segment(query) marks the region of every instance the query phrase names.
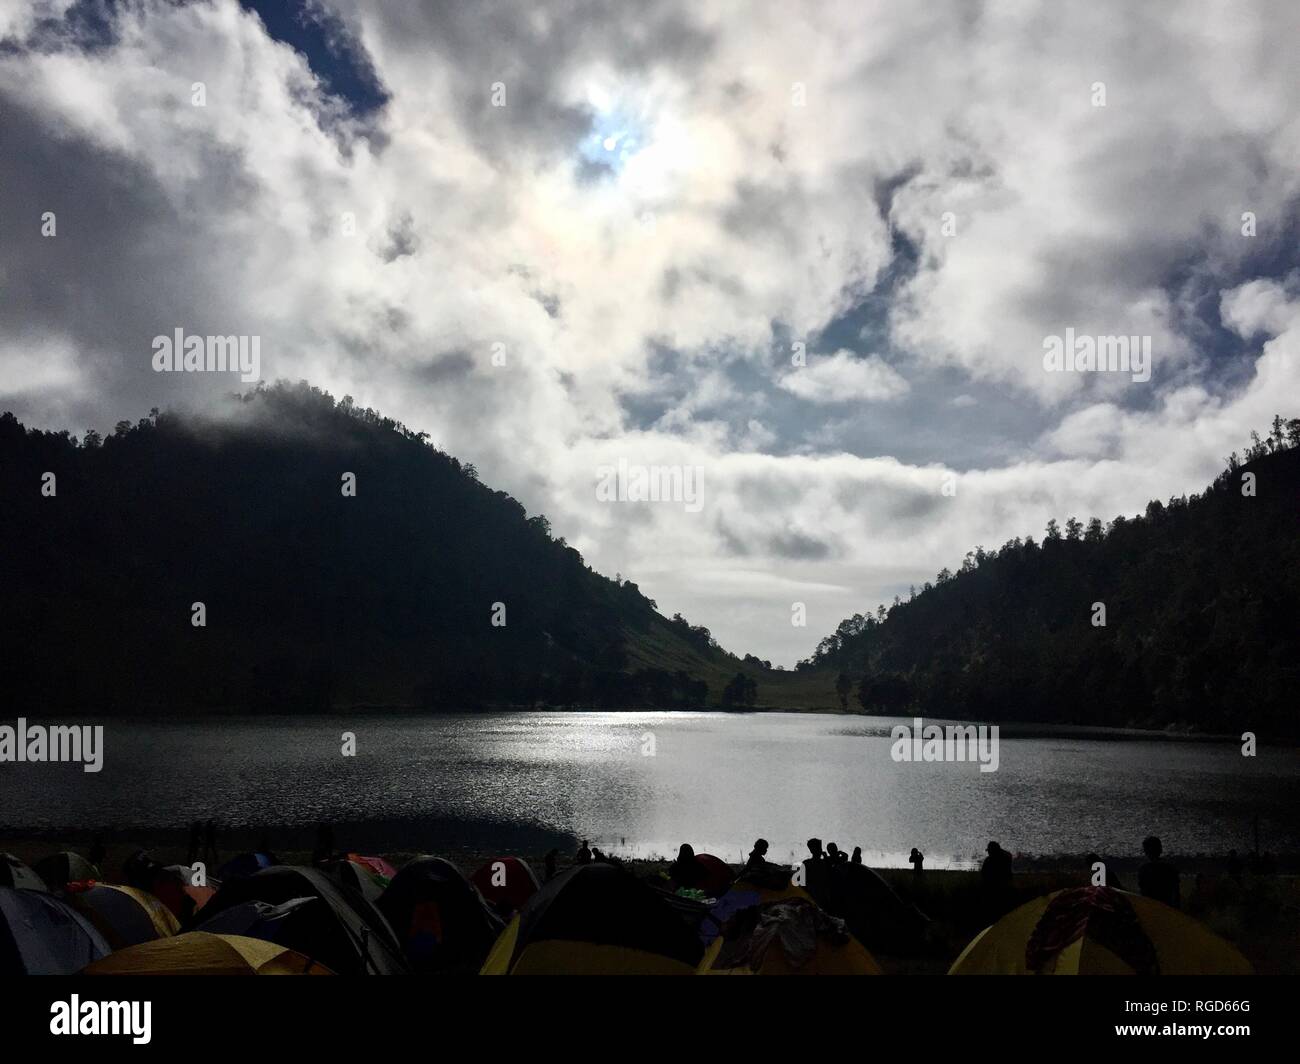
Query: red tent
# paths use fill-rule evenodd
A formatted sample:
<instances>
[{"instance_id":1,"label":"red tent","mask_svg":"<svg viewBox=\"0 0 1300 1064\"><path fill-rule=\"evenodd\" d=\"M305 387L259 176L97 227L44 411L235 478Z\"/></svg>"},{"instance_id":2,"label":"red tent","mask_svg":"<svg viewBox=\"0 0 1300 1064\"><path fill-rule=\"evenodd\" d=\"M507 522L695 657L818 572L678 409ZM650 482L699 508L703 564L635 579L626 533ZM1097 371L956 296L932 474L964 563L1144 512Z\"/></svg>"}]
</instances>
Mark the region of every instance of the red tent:
<instances>
[{"instance_id":1,"label":"red tent","mask_svg":"<svg viewBox=\"0 0 1300 1064\"><path fill-rule=\"evenodd\" d=\"M500 911L512 913L520 909L540 887L538 880L530 866L518 857L493 857L473 874L471 880L488 903Z\"/></svg>"},{"instance_id":2,"label":"red tent","mask_svg":"<svg viewBox=\"0 0 1300 1064\"><path fill-rule=\"evenodd\" d=\"M709 896L718 897L727 891L733 879L732 871L726 863L712 854L701 853L694 856L704 876L695 886Z\"/></svg>"}]
</instances>

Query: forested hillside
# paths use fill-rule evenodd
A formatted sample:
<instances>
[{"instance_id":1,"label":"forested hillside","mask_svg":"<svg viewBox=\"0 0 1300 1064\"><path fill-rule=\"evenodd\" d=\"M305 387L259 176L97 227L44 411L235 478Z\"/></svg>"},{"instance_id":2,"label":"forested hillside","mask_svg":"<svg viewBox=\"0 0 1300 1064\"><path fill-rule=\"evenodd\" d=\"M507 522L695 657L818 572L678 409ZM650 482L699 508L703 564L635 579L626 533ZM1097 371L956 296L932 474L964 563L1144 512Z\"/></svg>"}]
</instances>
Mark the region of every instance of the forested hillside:
<instances>
[{"instance_id":1,"label":"forested hillside","mask_svg":"<svg viewBox=\"0 0 1300 1064\"><path fill-rule=\"evenodd\" d=\"M1049 523L1043 542L1017 538L992 551L975 547L957 573L944 570L906 601L843 621L799 669L836 671L843 704L882 714L910 713L974 719L1187 728L1296 735L1300 651L1300 421L1276 418L1267 439L1257 437L1244 456L1229 455L1226 469L1203 494L1151 502L1142 517Z\"/></svg>"},{"instance_id":2,"label":"forested hillside","mask_svg":"<svg viewBox=\"0 0 1300 1064\"><path fill-rule=\"evenodd\" d=\"M717 706L742 663L720 649L705 628L661 616L634 583L607 580L510 496L482 485L473 470L398 423L306 386L276 385L230 399L238 407L215 420L154 413L106 438L27 430L8 413L0 419L0 581L1 689L15 710L42 714L57 709L143 711L214 707L291 710L370 704L456 709L494 705ZM344 473L355 474L355 495L344 493Z\"/></svg>"}]
</instances>

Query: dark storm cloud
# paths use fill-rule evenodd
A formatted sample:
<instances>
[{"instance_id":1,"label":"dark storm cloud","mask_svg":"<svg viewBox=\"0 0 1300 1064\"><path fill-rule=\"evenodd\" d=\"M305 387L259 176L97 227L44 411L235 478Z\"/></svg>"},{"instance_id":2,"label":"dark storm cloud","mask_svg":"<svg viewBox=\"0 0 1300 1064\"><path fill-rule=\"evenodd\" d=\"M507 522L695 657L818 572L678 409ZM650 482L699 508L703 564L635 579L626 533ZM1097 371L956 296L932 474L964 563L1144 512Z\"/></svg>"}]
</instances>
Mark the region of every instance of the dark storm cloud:
<instances>
[{"instance_id":1,"label":"dark storm cloud","mask_svg":"<svg viewBox=\"0 0 1300 1064\"><path fill-rule=\"evenodd\" d=\"M746 558L754 556L792 561L819 561L828 559L839 552L833 543L794 528L784 529L774 532L765 529L747 534L738 530L723 516L719 516L714 523L714 528L722 545L722 554L734 558Z\"/></svg>"},{"instance_id":2,"label":"dark storm cloud","mask_svg":"<svg viewBox=\"0 0 1300 1064\"><path fill-rule=\"evenodd\" d=\"M43 336L61 337L82 356L77 363L83 386L96 392L95 409L129 410L140 376L151 373L152 338L180 326L193 333L247 332L223 313L218 293L212 292L209 265L196 250L204 247L204 225L197 217L178 212L146 166L66 132L53 131L0 88L0 213L6 233L0 243L0 272L4 278L4 313L0 320L0 334L20 346ZM154 384L164 400L193 395L196 390L229 388L230 380L162 375ZM241 197L239 172L220 154L209 157L210 165L227 171L230 180L215 184L229 200L212 205L220 211ZM53 211L57 235L42 236L42 215ZM0 399L9 391L0 385Z\"/></svg>"},{"instance_id":3,"label":"dark storm cloud","mask_svg":"<svg viewBox=\"0 0 1300 1064\"><path fill-rule=\"evenodd\" d=\"M766 537L765 544L767 553L777 558L789 560L824 560L830 557L833 552L829 543L797 530L791 530Z\"/></svg>"},{"instance_id":4,"label":"dark storm cloud","mask_svg":"<svg viewBox=\"0 0 1300 1064\"><path fill-rule=\"evenodd\" d=\"M385 263L390 263L399 258L415 254L419 248L419 240L414 221L410 213L404 213L389 225L377 253Z\"/></svg>"},{"instance_id":5,"label":"dark storm cloud","mask_svg":"<svg viewBox=\"0 0 1300 1064\"><path fill-rule=\"evenodd\" d=\"M412 369L411 375L415 383L426 385L435 385L444 386L460 382L473 375L475 367L474 358L469 352L457 351L436 356Z\"/></svg>"}]
</instances>

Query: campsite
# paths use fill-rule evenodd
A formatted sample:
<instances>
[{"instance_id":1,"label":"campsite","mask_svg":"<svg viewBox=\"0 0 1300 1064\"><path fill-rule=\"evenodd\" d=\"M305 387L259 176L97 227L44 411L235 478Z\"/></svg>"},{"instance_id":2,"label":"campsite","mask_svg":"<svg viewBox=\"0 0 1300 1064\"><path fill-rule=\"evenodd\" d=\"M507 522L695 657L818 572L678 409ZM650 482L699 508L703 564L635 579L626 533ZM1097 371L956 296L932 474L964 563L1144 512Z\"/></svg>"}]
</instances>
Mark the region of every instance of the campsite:
<instances>
[{"instance_id":1,"label":"campsite","mask_svg":"<svg viewBox=\"0 0 1300 1064\"><path fill-rule=\"evenodd\" d=\"M6 842L34 862L6 852L0 874L0 968L10 972L99 975L262 974L339 975L679 975L1240 974L1296 972L1299 894L1296 876L1210 869L1187 876L1181 910L1134 893L1091 885L1087 869L1035 864L999 887L975 871L875 869L827 856L790 869L758 858L740 869L708 854L685 853L674 861L620 860L598 852L533 862L518 855L323 854L247 852L231 856L208 878L180 861L169 864L146 852L119 845L100 857L105 872L71 850L34 857L46 843Z\"/></svg>"}]
</instances>

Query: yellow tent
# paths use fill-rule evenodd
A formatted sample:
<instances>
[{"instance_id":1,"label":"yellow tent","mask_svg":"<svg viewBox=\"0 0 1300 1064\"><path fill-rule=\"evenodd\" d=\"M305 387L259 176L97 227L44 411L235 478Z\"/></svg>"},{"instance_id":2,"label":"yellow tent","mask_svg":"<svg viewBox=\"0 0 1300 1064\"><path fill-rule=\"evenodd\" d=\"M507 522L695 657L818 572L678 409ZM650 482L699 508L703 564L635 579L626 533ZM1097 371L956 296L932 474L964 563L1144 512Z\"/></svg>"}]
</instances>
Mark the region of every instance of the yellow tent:
<instances>
[{"instance_id":1,"label":"yellow tent","mask_svg":"<svg viewBox=\"0 0 1300 1064\"><path fill-rule=\"evenodd\" d=\"M287 947L258 939L235 935L189 932L173 937L159 939L123 949L94 962L81 971L86 975L333 975L330 969Z\"/></svg>"},{"instance_id":2,"label":"yellow tent","mask_svg":"<svg viewBox=\"0 0 1300 1064\"><path fill-rule=\"evenodd\" d=\"M880 975L882 970L869 951L845 930L842 935L818 934L811 954L800 964L794 964L777 935L763 951L756 970L749 960L731 964L727 954L733 954L738 939L751 941L757 927L757 919L739 929L735 922L729 921L727 931L731 934L719 934L707 947L697 970L700 975ZM746 908L757 908L760 919L764 911L773 912L775 908L808 906L814 909L818 908L809 894L800 887L790 885L781 890L755 889L741 882L732 891L738 896L757 894L755 904Z\"/></svg>"},{"instance_id":3,"label":"yellow tent","mask_svg":"<svg viewBox=\"0 0 1300 1064\"><path fill-rule=\"evenodd\" d=\"M638 881L630 872L612 864L594 863L573 868L552 879L530 898L498 938L480 970L482 975L693 975L703 950L695 933L653 889Z\"/></svg>"},{"instance_id":4,"label":"yellow tent","mask_svg":"<svg viewBox=\"0 0 1300 1064\"><path fill-rule=\"evenodd\" d=\"M497 940L479 972L483 975L691 975L691 964L655 951L618 944L605 944L567 940L547 940L520 947L520 918L517 914Z\"/></svg>"},{"instance_id":5,"label":"yellow tent","mask_svg":"<svg viewBox=\"0 0 1300 1064\"><path fill-rule=\"evenodd\" d=\"M1038 898L1016 909L974 938L949 969L949 975L1010 974L1100 975L1107 974L1162 974L1167 975L1252 974L1251 966L1236 948L1204 927L1201 923L1158 901L1106 887L1069 888Z\"/></svg>"}]
</instances>

